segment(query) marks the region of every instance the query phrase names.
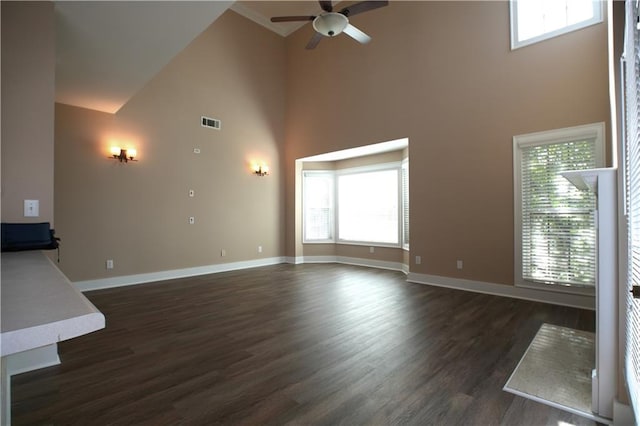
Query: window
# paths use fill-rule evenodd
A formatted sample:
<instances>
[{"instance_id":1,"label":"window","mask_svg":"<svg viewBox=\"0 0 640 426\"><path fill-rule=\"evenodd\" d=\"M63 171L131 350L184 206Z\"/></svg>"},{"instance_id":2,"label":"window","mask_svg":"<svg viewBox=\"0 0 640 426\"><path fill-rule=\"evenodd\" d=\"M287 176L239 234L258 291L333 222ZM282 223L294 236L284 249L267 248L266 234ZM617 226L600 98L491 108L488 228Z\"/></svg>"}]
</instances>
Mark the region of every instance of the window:
<instances>
[{"instance_id":1,"label":"window","mask_svg":"<svg viewBox=\"0 0 640 426\"><path fill-rule=\"evenodd\" d=\"M323 172L305 171L303 175L303 204L304 208L303 213L303 242L334 242L333 224L334 208L333 209L334 195L334 177L333 172Z\"/></svg>"},{"instance_id":2,"label":"window","mask_svg":"<svg viewBox=\"0 0 640 426\"><path fill-rule=\"evenodd\" d=\"M397 163L334 171L303 171L303 243L325 243L372 244L395 247L408 247L408 162Z\"/></svg>"},{"instance_id":3,"label":"window","mask_svg":"<svg viewBox=\"0 0 640 426\"><path fill-rule=\"evenodd\" d=\"M402 208L403 212L402 235L402 241L404 249L409 249L409 170L408 159L404 159L402 163Z\"/></svg>"},{"instance_id":4,"label":"window","mask_svg":"<svg viewBox=\"0 0 640 426\"><path fill-rule=\"evenodd\" d=\"M514 137L514 160L516 244L516 284L524 286L538 286L545 284L580 287L591 287L595 286L596 262L596 235L595 218L596 198L591 192L578 190L560 174L564 171L590 169L602 166L604 124L596 124L518 136Z\"/></svg>"},{"instance_id":5,"label":"window","mask_svg":"<svg viewBox=\"0 0 640 426\"><path fill-rule=\"evenodd\" d=\"M541 41L583 28L603 21L602 14L602 1L596 0L510 0L511 32L511 48L514 49Z\"/></svg>"},{"instance_id":6,"label":"window","mask_svg":"<svg viewBox=\"0 0 640 426\"><path fill-rule=\"evenodd\" d=\"M619 309L626 314L626 341L624 353L624 370L631 403L636 419L640 419L640 299L636 299L631 292L634 285L640 284L640 33L639 6L635 1L626 2L625 36L623 60L623 85L625 105L624 111L626 120L623 121L625 148L625 173L626 177L625 196L627 219L627 256L626 303L621 303Z\"/></svg>"},{"instance_id":7,"label":"window","mask_svg":"<svg viewBox=\"0 0 640 426\"><path fill-rule=\"evenodd\" d=\"M338 175L337 185L338 197L338 239L342 242L364 242L399 245L399 171L397 167L392 169L361 172L348 172Z\"/></svg>"}]
</instances>

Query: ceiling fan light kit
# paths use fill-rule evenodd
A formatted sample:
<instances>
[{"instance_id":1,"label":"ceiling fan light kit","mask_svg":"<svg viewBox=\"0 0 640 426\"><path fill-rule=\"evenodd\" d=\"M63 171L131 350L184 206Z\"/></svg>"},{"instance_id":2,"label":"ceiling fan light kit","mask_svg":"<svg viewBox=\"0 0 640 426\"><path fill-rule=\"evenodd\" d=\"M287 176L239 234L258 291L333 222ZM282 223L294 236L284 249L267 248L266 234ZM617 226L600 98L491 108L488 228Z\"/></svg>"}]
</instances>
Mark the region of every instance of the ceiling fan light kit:
<instances>
[{"instance_id":1,"label":"ceiling fan light kit","mask_svg":"<svg viewBox=\"0 0 640 426\"><path fill-rule=\"evenodd\" d=\"M371 39L368 35L349 23L349 17L364 12L388 5L388 0L378 1L367 0L359 2L345 8L338 12L333 12L332 2L319 0L319 4L324 12L317 16L293 16L275 17L271 18L271 22L312 21L313 28L316 32L305 48L310 49L314 49L323 37L334 37L344 32L347 35L362 44L368 43Z\"/></svg>"},{"instance_id":2,"label":"ceiling fan light kit","mask_svg":"<svg viewBox=\"0 0 640 426\"><path fill-rule=\"evenodd\" d=\"M339 13L331 12L316 17L312 23L314 30L325 36L332 37L342 33L349 23L348 17Z\"/></svg>"}]
</instances>

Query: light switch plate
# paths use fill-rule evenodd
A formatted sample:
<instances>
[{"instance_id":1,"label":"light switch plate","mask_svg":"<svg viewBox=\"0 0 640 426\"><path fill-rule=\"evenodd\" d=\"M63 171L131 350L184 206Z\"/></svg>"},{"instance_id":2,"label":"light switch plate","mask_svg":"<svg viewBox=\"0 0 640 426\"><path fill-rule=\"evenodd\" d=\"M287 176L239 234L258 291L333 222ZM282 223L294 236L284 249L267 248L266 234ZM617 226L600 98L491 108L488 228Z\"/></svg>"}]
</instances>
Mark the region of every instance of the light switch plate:
<instances>
[{"instance_id":1,"label":"light switch plate","mask_svg":"<svg viewBox=\"0 0 640 426\"><path fill-rule=\"evenodd\" d=\"M39 200L24 200L24 217L38 217L39 215Z\"/></svg>"}]
</instances>

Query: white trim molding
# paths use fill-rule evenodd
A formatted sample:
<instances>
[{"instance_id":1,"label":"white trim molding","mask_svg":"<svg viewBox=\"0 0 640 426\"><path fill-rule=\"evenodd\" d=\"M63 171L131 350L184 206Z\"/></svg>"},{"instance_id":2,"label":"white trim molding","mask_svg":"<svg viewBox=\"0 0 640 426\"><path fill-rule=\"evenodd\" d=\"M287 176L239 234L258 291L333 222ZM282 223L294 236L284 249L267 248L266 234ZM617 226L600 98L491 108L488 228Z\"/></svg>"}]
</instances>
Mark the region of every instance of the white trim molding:
<instances>
[{"instance_id":1,"label":"white trim molding","mask_svg":"<svg viewBox=\"0 0 640 426\"><path fill-rule=\"evenodd\" d=\"M270 258L235 262L172 270L154 272L100 279L73 282L76 288L83 292L102 289L133 285L159 281L225 272L286 263L286 258L282 257L274 257Z\"/></svg>"},{"instance_id":2,"label":"white trim molding","mask_svg":"<svg viewBox=\"0 0 640 426\"><path fill-rule=\"evenodd\" d=\"M305 259L301 256L289 256L285 258L286 263L291 264L302 264L304 260Z\"/></svg>"},{"instance_id":3,"label":"white trim molding","mask_svg":"<svg viewBox=\"0 0 640 426\"><path fill-rule=\"evenodd\" d=\"M84 292L181 278L225 272L286 263L292 264L333 263L367 267L397 271L407 274L407 282L422 284L487 294L571 307L593 310L595 305L594 298L590 296L562 293L477 281L414 273L410 273L408 265L401 262L396 262L340 256L289 256L228 263L132 275L101 279L74 282L75 287Z\"/></svg>"},{"instance_id":4,"label":"white trim molding","mask_svg":"<svg viewBox=\"0 0 640 426\"><path fill-rule=\"evenodd\" d=\"M563 293L507 285L432 275L413 273L408 273L407 282L429 285L473 292L545 303L584 309L595 310L595 300L594 296Z\"/></svg>"},{"instance_id":5,"label":"white trim molding","mask_svg":"<svg viewBox=\"0 0 640 426\"><path fill-rule=\"evenodd\" d=\"M303 256L301 263L335 263L367 267L390 270L408 273L408 265L401 262L386 261L362 258L339 256Z\"/></svg>"}]
</instances>

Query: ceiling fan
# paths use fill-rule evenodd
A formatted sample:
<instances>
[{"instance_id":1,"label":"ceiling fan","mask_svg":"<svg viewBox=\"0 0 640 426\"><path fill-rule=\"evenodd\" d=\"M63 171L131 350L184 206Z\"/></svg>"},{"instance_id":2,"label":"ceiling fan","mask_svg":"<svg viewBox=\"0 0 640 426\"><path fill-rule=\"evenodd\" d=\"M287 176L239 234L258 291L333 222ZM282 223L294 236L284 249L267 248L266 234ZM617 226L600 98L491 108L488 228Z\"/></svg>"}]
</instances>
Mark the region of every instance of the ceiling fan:
<instances>
[{"instance_id":1,"label":"ceiling fan","mask_svg":"<svg viewBox=\"0 0 640 426\"><path fill-rule=\"evenodd\" d=\"M338 12L333 12L332 1L319 1L321 7L323 12L316 16L293 16L275 17L271 18L271 22L309 21L313 21L312 25L316 32L306 46L307 50L315 48L323 37L333 37L338 35L343 32L362 44L368 43L372 38L363 32L349 23L349 17L364 12L388 5L388 1L372 1L368 0L359 2L344 8Z\"/></svg>"}]
</instances>

